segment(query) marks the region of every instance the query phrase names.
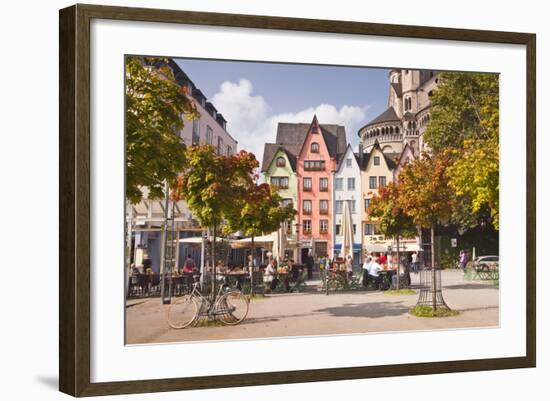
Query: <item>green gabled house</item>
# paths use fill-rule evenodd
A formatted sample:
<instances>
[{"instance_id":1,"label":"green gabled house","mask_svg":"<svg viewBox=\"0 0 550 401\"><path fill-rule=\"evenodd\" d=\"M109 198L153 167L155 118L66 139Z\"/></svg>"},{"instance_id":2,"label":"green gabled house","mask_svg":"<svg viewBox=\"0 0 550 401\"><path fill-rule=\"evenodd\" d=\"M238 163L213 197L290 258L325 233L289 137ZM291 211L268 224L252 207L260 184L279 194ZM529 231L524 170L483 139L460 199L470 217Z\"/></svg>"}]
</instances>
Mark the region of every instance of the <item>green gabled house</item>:
<instances>
[{"instance_id":1,"label":"green gabled house","mask_svg":"<svg viewBox=\"0 0 550 401\"><path fill-rule=\"evenodd\" d=\"M296 158L289 149L283 145L267 143L264 146L264 151L261 168L261 172L266 183L270 184L272 188L277 190L279 194L283 199L283 205L292 204L296 210L298 206L297 191L296 164ZM296 261L299 259L295 249L296 243L296 231L295 220L287 226L287 238L288 244L287 255Z\"/></svg>"}]
</instances>

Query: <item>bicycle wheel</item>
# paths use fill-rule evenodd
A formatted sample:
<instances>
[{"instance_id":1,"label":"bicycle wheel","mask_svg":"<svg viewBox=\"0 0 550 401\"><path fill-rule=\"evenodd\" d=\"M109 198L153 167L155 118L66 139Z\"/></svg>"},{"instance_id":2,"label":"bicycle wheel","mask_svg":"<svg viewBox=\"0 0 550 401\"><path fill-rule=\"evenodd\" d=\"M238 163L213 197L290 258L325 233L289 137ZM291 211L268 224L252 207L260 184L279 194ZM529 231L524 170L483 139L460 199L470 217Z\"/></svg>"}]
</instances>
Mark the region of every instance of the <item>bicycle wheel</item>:
<instances>
[{"instance_id":1,"label":"bicycle wheel","mask_svg":"<svg viewBox=\"0 0 550 401\"><path fill-rule=\"evenodd\" d=\"M243 321L247 317L249 306L249 300L239 291L230 291L223 295L217 303L217 309L219 313L220 320L223 324L230 325L236 325Z\"/></svg>"},{"instance_id":2,"label":"bicycle wheel","mask_svg":"<svg viewBox=\"0 0 550 401\"><path fill-rule=\"evenodd\" d=\"M188 326L193 323L196 318L198 311L197 303L195 301L192 296L188 294L181 297L171 304L167 312L167 321L170 327L177 329L182 329Z\"/></svg>"}]
</instances>

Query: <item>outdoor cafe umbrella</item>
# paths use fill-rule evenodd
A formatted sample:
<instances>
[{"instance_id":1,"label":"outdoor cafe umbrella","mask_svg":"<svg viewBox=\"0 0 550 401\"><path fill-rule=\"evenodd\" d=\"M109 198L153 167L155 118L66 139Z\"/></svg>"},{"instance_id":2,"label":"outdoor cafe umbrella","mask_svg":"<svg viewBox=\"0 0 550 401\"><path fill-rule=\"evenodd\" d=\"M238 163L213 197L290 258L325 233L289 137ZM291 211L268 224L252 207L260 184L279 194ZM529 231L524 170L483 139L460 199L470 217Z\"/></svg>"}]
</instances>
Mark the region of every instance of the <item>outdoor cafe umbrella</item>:
<instances>
[{"instance_id":1,"label":"outdoor cafe umbrella","mask_svg":"<svg viewBox=\"0 0 550 401\"><path fill-rule=\"evenodd\" d=\"M272 254L274 258L278 261L279 261L280 251L280 229L278 230L273 232L272 235L273 239L272 248Z\"/></svg>"},{"instance_id":2,"label":"outdoor cafe umbrella","mask_svg":"<svg viewBox=\"0 0 550 401\"><path fill-rule=\"evenodd\" d=\"M342 255L345 259L348 255L353 258L353 229L351 219L351 215L349 205L347 201L345 201L343 207L342 236L343 234L342 249Z\"/></svg>"}]
</instances>

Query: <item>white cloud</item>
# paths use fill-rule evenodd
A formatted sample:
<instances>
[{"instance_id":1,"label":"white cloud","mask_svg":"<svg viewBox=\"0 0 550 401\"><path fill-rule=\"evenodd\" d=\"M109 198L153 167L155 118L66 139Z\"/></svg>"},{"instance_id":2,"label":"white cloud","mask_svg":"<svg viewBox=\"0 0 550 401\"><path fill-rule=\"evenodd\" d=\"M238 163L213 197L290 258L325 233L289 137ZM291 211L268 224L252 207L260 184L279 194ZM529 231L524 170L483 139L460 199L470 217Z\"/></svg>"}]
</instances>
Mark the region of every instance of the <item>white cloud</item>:
<instances>
[{"instance_id":1,"label":"white cloud","mask_svg":"<svg viewBox=\"0 0 550 401\"><path fill-rule=\"evenodd\" d=\"M339 108L329 104L321 104L296 112L290 112L271 115L269 106L262 96L253 96L253 84L248 79L240 79L238 83L234 83L227 81L220 86L220 91L213 96L212 102L227 120L227 130L239 141L239 148L243 148L254 153L261 163L264 144L275 141L277 125L280 122L296 122L309 123L316 113L320 124L339 124L345 126L348 141L354 146L358 143L357 130L364 123L368 106L355 106L345 105Z\"/></svg>"}]
</instances>

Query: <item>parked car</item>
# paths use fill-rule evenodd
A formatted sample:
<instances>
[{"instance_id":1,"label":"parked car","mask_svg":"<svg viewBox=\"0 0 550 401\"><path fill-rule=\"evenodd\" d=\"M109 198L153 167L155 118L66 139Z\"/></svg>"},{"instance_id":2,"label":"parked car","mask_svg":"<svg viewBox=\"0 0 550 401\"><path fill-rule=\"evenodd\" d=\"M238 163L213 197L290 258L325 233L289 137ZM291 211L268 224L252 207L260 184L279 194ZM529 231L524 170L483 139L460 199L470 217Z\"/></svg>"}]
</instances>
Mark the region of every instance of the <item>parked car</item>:
<instances>
[{"instance_id":1,"label":"parked car","mask_svg":"<svg viewBox=\"0 0 550 401\"><path fill-rule=\"evenodd\" d=\"M483 269L497 269L499 264L499 256L495 255L487 255L483 256L480 256L475 258L473 262L475 268L478 269L482 268Z\"/></svg>"}]
</instances>

